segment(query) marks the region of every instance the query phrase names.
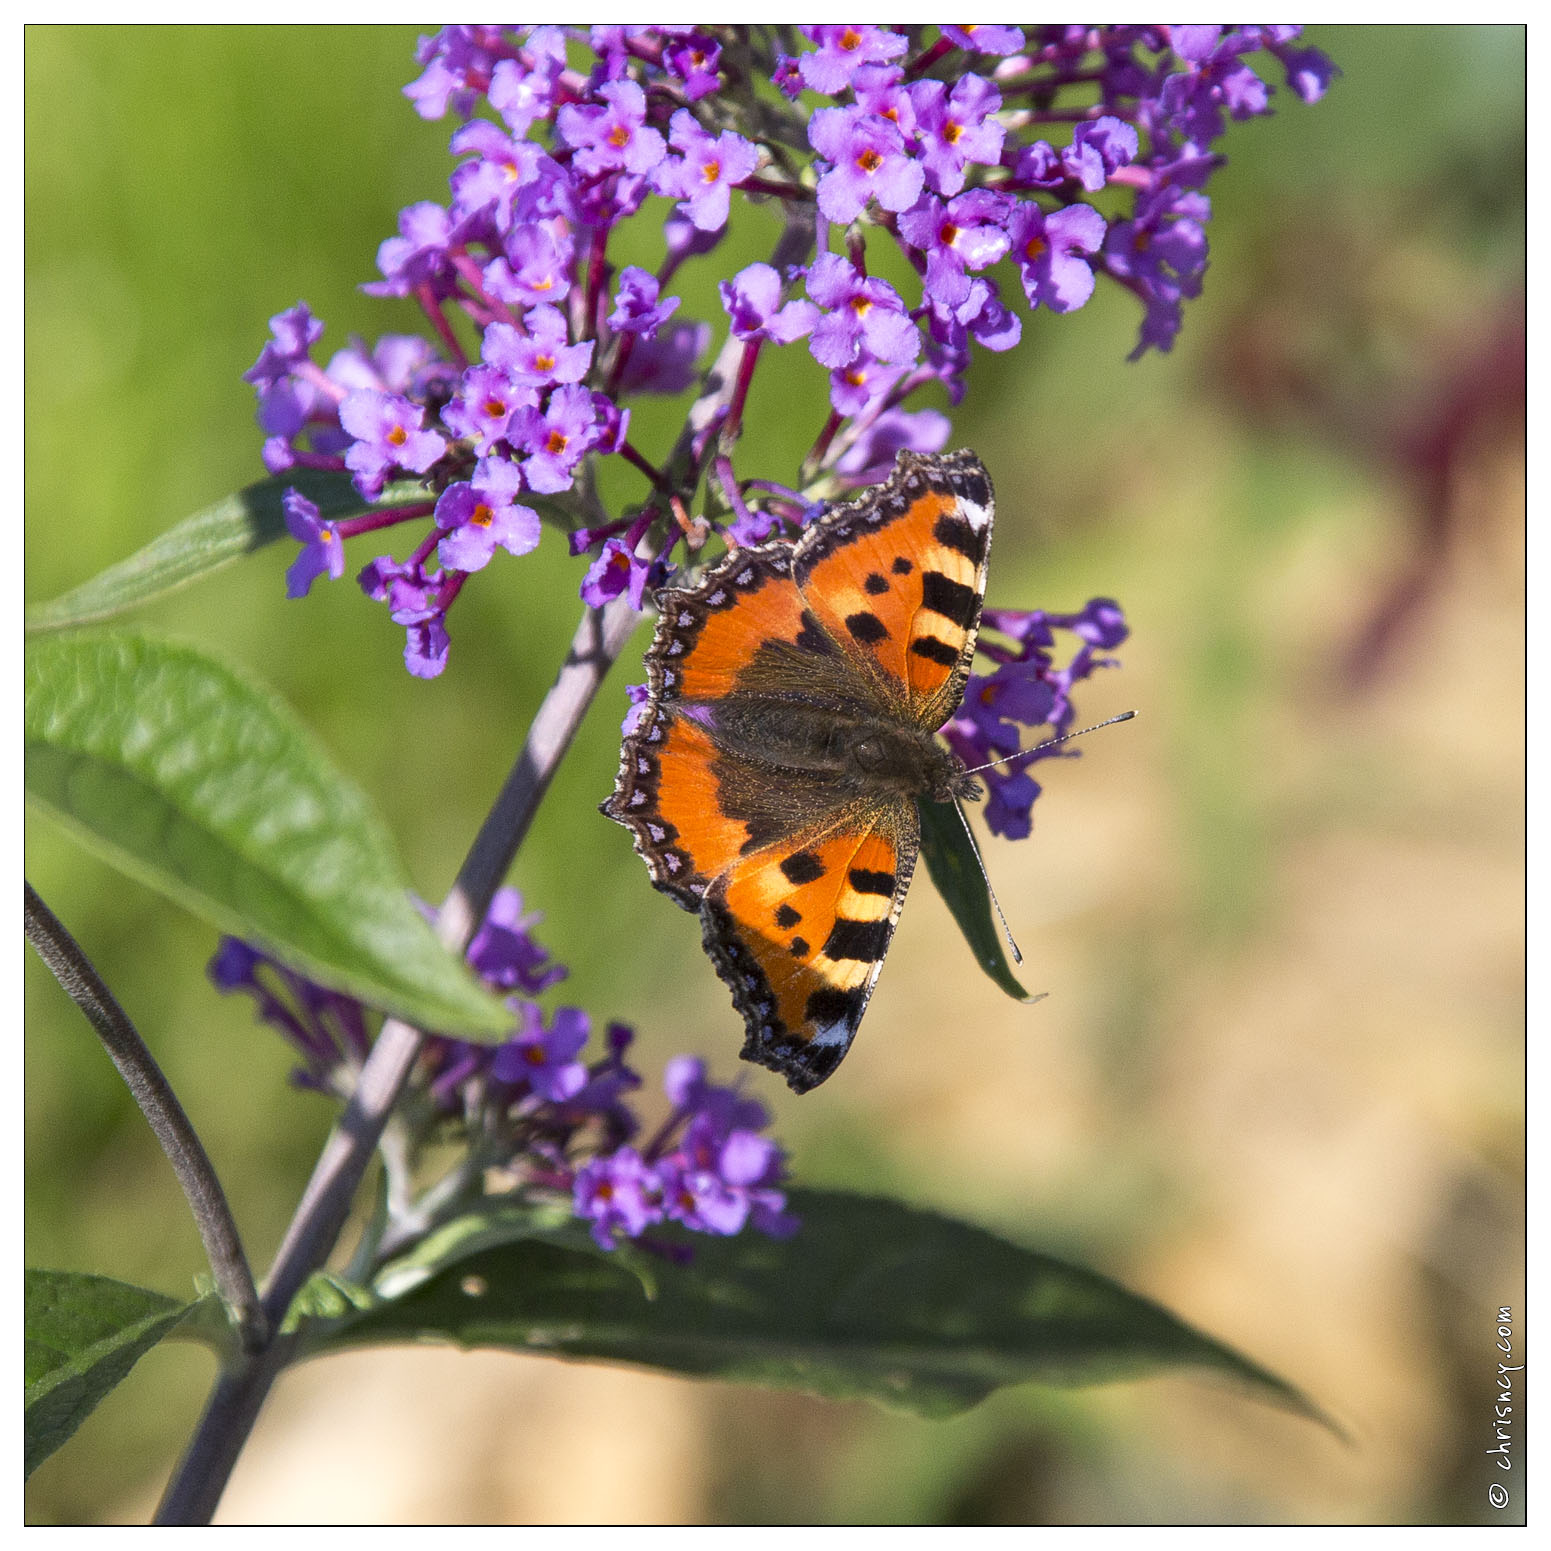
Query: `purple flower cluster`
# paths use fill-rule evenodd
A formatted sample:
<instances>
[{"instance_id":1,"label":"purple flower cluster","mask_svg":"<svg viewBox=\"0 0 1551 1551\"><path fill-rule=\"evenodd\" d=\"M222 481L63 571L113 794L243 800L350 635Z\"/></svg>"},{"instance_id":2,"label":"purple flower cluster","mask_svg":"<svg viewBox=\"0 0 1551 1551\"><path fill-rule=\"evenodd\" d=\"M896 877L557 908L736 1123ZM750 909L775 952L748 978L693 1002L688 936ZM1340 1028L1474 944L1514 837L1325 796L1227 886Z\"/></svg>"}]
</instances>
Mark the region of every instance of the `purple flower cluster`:
<instances>
[{"instance_id":1,"label":"purple flower cluster","mask_svg":"<svg viewBox=\"0 0 1551 1551\"><path fill-rule=\"evenodd\" d=\"M294 495L286 519L303 548L287 579L293 596L342 571L345 539L405 521L424 525L405 560L382 554L359 571L360 584L406 630L406 665L420 677L440 673L449 655L448 611L467 578L495 556L531 552L545 520L567 529L573 554L591 556L580 590L591 605L626 593L635 605L667 574L676 545L705 533L688 514L698 500L736 543L824 494L870 481L900 447L939 451L950 432L945 416L906 404L934 384L957 404L974 347L1004 352L1020 344L1027 311L1075 312L1104 276L1134 292L1144 307L1138 351L1169 348L1206 269L1207 182L1228 122L1267 113L1273 89L1251 65L1256 54L1276 58L1299 99L1319 99L1335 69L1291 27L887 27L828 23L804 27L794 56L778 51L786 32L766 27L450 27L420 42L421 75L405 91L424 118L459 115L448 202L410 205L380 249L372 294L415 300L435 341L395 335L312 361L323 327L302 304L272 319L273 335L251 370L270 472L302 466L347 470L369 503L400 480L425 498L325 525ZM761 352L802 343L828 382L794 504L752 511L730 465ZM671 286L682 265L715 249L734 212L733 195L784 206L790 219L779 250L718 283L736 374L711 373L712 324L685 316ZM633 396L679 393L698 385L713 407L674 439L692 455L652 458L629 440ZM639 499L614 522L598 508L585 463L618 455L643 478ZM661 223L665 255L654 271L610 258L617 229L637 216ZM868 263L868 238L881 232L900 250L920 282L906 294Z\"/></svg>"},{"instance_id":2,"label":"purple flower cluster","mask_svg":"<svg viewBox=\"0 0 1551 1551\"><path fill-rule=\"evenodd\" d=\"M795 1232L799 1224L784 1208L785 1152L762 1133L771 1119L763 1106L731 1087L710 1083L700 1060L684 1056L668 1063L663 1081L670 1112L646 1141L629 1098L643 1083L624 1058L635 1036L626 1024L608 1023L600 1054L587 1058L593 1020L578 1006L558 1006L546 1014L535 999L568 973L531 935L539 916L525 913L516 889L500 889L469 949L468 960L484 981L506 994L516 1027L510 1039L492 1047L439 1036L428 1039L400 1113L418 1117L424 1135L462 1128L482 1172L497 1169L520 1198L563 1198L605 1249L668 1222L701 1233L732 1235L749 1226L775 1237ZM344 1097L369 1045L366 1008L350 997L323 989L237 938L224 938L208 969L218 990L251 995L261 1020L278 1029L300 1053L297 1084Z\"/></svg>"},{"instance_id":3,"label":"purple flower cluster","mask_svg":"<svg viewBox=\"0 0 1551 1551\"><path fill-rule=\"evenodd\" d=\"M1099 654L1119 646L1130 633L1119 605L1107 598L1094 598L1077 614L989 609L983 611L979 651L997 664L991 673L970 675L958 714L943 731L948 743L969 768L1007 761L979 773L987 785L986 822L992 832L1013 839L1028 837L1032 827L1031 809L1042 788L1027 772L1037 759L1075 756L1078 751L1069 745L1049 745L1049 741L1071 731L1075 713L1070 690L1096 668L1116 666L1116 659ZM1079 643L1064 667L1056 667L1056 629L1075 634ZM1047 746L1024 749L1020 728L1048 728Z\"/></svg>"}]
</instances>

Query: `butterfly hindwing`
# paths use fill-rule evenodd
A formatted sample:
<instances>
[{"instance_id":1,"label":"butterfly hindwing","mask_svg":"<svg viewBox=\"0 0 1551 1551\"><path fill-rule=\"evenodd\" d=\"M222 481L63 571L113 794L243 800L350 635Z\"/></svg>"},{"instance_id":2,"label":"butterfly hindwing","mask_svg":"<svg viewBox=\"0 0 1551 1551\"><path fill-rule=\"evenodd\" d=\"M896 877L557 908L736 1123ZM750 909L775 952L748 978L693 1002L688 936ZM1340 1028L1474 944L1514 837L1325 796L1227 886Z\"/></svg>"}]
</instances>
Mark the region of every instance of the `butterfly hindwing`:
<instances>
[{"instance_id":1,"label":"butterfly hindwing","mask_svg":"<svg viewBox=\"0 0 1551 1551\"><path fill-rule=\"evenodd\" d=\"M918 848L918 823L912 802L882 805L827 834L795 838L747 857L714 882L701 909L704 945L746 1021L744 1056L781 1073L796 1092L806 1091L827 1077L847 1052L869 1000L903 904Z\"/></svg>"},{"instance_id":2,"label":"butterfly hindwing","mask_svg":"<svg viewBox=\"0 0 1551 1551\"><path fill-rule=\"evenodd\" d=\"M957 708L974 651L985 584L993 508L989 479L975 455L963 452L931 459L903 453L891 480L857 500L828 510L798 541L793 560L793 579L817 622L847 649L915 723L935 732Z\"/></svg>"}]
</instances>

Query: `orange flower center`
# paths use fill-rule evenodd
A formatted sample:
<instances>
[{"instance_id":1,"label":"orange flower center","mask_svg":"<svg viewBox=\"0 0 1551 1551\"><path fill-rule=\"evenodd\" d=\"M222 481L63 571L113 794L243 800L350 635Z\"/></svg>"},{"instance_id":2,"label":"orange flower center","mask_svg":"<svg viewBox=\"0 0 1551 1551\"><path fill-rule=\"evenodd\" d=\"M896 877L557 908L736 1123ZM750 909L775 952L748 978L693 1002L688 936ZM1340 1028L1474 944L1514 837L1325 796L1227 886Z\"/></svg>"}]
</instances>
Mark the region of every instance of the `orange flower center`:
<instances>
[{"instance_id":1,"label":"orange flower center","mask_svg":"<svg viewBox=\"0 0 1551 1551\"><path fill-rule=\"evenodd\" d=\"M946 222L939 228L938 239L943 246L950 247L954 245L960 233L960 228L951 222Z\"/></svg>"},{"instance_id":2,"label":"orange flower center","mask_svg":"<svg viewBox=\"0 0 1551 1551\"><path fill-rule=\"evenodd\" d=\"M475 526L488 527L493 522L494 512L485 503L481 502L476 504L470 520Z\"/></svg>"},{"instance_id":3,"label":"orange flower center","mask_svg":"<svg viewBox=\"0 0 1551 1551\"><path fill-rule=\"evenodd\" d=\"M394 446L402 446L408 440L408 432L401 426L395 425L387 434L386 440Z\"/></svg>"},{"instance_id":4,"label":"orange flower center","mask_svg":"<svg viewBox=\"0 0 1551 1551\"><path fill-rule=\"evenodd\" d=\"M876 151L869 148L858 157L856 165L865 173L872 174L882 165L882 156Z\"/></svg>"},{"instance_id":5,"label":"orange flower center","mask_svg":"<svg viewBox=\"0 0 1551 1551\"><path fill-rule=\"evenodd\" d=\"M853 29L848 28L841 34L838 45L841 49L848 52L853 51L859 47L862 40L861 35Z\"/></svg>"},{"instance_id":6,"label":"orange flower center","mask_svg":"<svg viewBox=\"0 0 1551 1551\"><path fill-rule=\"evenodd\" d=\"M567 446L569 438L558 430L552 430L547 437L545 444L546 449L549 453L557 455L563 452Z\"/></svg>"},{"instance_id":7,"label":"orange flower center","mask_svg":"<svg viewBox=\"0 0 1551 1551\"><path fill-rule=\"evenodd\" d=\"M721 168L719 160L710 160L703 164L701 174L702 180L707 186L714 185L718 180L721 174Z\"/></svg>"},{"instance_id":8,"label":"orange flower center","mask_svg":"<svg viewBox=\"0 0 1551 1551\"><path fill-rule=\"evenodd\" d=\"M1029 238L1024 249L1026 257L1031 261L1037 260L1048 248L1048 243L1040 236L1036 235Z\"/></svg>"},{"instance_id":9,"label":"orange flower center","mask_svg":"<svg viewBox=\"0 0 1551 1551\"><path fill-rule=\"evenodd\" d=\"M622 124L617 124L610 131L606 138L609 144L619 150L629 143L630 135L628 128Z\"/></svg>"}]
</instances>

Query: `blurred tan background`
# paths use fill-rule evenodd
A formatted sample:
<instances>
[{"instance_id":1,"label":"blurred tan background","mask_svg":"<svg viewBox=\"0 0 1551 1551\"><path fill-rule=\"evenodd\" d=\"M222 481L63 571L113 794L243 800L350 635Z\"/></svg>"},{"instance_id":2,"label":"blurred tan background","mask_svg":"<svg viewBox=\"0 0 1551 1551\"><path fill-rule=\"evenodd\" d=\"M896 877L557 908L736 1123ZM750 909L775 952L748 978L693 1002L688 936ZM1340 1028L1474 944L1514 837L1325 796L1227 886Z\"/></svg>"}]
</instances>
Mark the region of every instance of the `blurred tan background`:
<instances>
[{"instance_id":1,"label":"blurred tan background","mask_svg":"<svg viewBox=\"0 0 1551 1551\"><path fill-rule=\"evenodd\" d=\"M1498 1306L1523 1307L1524 49L1519 29L1322 29L1310 34L1345 70L1326 102L1233 128L1213 193L1212 266L1174 355L1125 364L1138 319L1124 296L1030 323L1017 353L987 361L954 425L992 469L999 506L990 602L1071 610L1099 592L1121 600L1135 633L1079 700L1083 719L1140 710L1051 768L1030 842L987 844L987 863L1044 1002L1019 1008L981 977L924 875L913 892L860 1038L835 1079L801 1100L750 1069L803 1182L896 1193L1105 1271L1292 1380L1344 1425L1348 1443L1199 1375L1061 1393L1023 1386L946 1423L786 1394L491 1353L394 1350L320 1361L281 1381L221 1510L237 1521L1478 1523L1519 1516L1523 1429L1510 1478L1489 1470ZM444 195L449 124L423 125L403 100L414 34L380 29L31 29L27 31L27 597L51 597L261 471L245 370L273 313L305 296L329 325L323 350L415 320L355 292L402 203ZM398 632L347 583L287 605L278 549L146 612L143 622L244 660L292 702L385 809L420 888L442 894L569 637L580 570L550 535L534 557L498 559L459 602L449 673L427 686L402 673ZM28 877L81 940L159 1054L221 1169L256 1262L271 1254L330 1121L324 1101L286 1087L287 1054L201 978L211 931L80 854L42 819L28 821ZM731 1076L741 1032L689 919L651 889L624 833L597 816L644 630L572 752L513 874L572 976L557 996L636 1024L647 1077L684 1049ZM202 1257L171 1176L80 1018L33 960L26 967L27 1260L188 1293ZM202 1352L156 1350L28 1487L34 1523L146 1518L212 1377ZM770 380L739 468L786 479L809 436ZM715 273L760 255L763 227L696 268L685 310L711 317Z\"/></svg>"}]
</instances>

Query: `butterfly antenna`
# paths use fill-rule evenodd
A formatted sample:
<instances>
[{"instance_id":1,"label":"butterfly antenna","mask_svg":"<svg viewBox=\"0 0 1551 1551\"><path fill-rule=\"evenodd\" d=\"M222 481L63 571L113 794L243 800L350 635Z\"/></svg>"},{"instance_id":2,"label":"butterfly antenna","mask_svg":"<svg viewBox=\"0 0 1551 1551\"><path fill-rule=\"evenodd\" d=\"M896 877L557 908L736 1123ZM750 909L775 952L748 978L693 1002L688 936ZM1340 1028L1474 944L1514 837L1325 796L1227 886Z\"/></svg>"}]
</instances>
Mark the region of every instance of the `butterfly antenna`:
<instances>
[{"instance_id":1,"label":"butterfly antenna","mask_svg":"<svg viewBox=\"0 0 1551 1551\"><path fill-rule=\"evenodd\" d=\"M1014 962L1020 964L1024 961L1021 951L1013 936L993 888L967 817L961 804L956 799L954 805L965 831L991 901L1011 951Z\"/></svg>"},{"instance_id":2,"label":"butterfly antenna","mask_svg":"<svg viewBox=\"0 0 1551 1551\"><path fill-rule=\"evenodd\" d=\"M1118 714L1096 724L1052 738L1028 750L1020 750L1014 753L969 769L965 774L973 774L1013 760L1030 756L1040 751L1063 743L1108 726L1134 718L1138 714L1133 710Z\"/></svg>"}]
</instances>

